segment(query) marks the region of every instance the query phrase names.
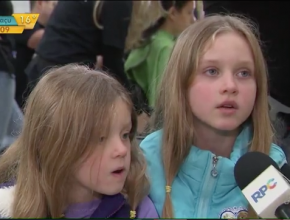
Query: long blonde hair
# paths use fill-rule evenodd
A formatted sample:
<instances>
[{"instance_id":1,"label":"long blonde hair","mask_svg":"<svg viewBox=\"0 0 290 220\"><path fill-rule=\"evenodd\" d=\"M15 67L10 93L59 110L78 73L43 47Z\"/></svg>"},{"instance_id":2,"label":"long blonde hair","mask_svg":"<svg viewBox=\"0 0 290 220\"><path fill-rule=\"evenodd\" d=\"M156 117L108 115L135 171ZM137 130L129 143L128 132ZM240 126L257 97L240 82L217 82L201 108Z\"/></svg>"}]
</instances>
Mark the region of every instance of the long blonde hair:
<instances>
[{"instance_id":1,"label":"long blonde hair","mask_svg":"<svg viewBox=\"0 0 290 220\"><path fill-rule=\"evenodd\" d=\"M83 66L69 65L51 70L41 79L29 97L25 110L25 118L23 130L14 145L9 148L0 159L0 182L16 180L15 195L12 214L12 218L44 218L48 217L59 218L67 205L67 188L76 163L91 150L89 143L92 137L96 138L101 134L96 133L96 127L103 130L109 130L111 107L117 98L121 98L131 108L132 116L132 129L130 133L131 145L131 164L130 169L123 192L127 197L132 209L135 210L140 201L148 194L149 184L145 173L146 167L144 157L135 141L136 125L136 118L132 103L125 89L114 79L103 73L89 69Z\"/></svg>"},{"instance_id":2,"label":"long blonde hair","mask_svg":"<svg viewBox=\"0 0 290 220\"><path fill-rule=\"evenodd\" d=\"M130 20L130 24L128 30L128 34L126 39L125 48L126 53L132 49L137 47L141 45L143 31L155 23L159 18L163 17L166 12L163 8L160 1L133 1L133 7L132 14ZM97 0L94 6L93 15L93 19L96 26L101 29L103 28L102 24L99 21L99 17L102 9L103 1L101 0Z\"/></svg>"},{"instance_id":3,"label":"long blonde hair","mask_svg":"<svg viewBox=\"0 0 290 220\"><path fill-rule=\"evenodd\" d=\"M257 90L255 104L251 115L251 119L253 127L253 137L250 144L250 150L263 152L268 154L272 143L273 133L269 117L267 95L268 90L267 85L267 70L262 51L256 36L257 34L255 28L251 23L244 19L232 16L222 16L218 15L205 18L198 21L183 32L179 37L175 45L161 82L156 104L154 119L154 129L163 129L162 153L166 179L166 185L171 186L174 179L182 163L189 153L191 147L194 142L194 135L193 117L191 109L188 102L187 91L194 78L201 56L205 50L205 46L208 42L213 41L218 34L228 31L234 31L238 33L246 39L252 49L254 59ZM174 216L170 193L166 193L166 197L162 217L167 218L173 218Z\"/></svg>"}]
</instances>

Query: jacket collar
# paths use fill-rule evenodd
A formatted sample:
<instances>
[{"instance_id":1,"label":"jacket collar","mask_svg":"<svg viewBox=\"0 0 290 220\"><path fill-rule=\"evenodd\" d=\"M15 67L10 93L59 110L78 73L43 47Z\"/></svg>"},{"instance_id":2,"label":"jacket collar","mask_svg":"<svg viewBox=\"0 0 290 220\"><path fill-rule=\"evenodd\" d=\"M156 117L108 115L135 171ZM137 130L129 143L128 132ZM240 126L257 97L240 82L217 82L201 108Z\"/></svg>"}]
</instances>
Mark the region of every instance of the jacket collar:
<instances>
[{"instance_id":1,"label":"jacket collar","mask_svg":"<svg viewBox=\"0 0 290 220\"><path fill-rule=\"evenodd\" d=\"M111 196L104 196L101 203L94 213L92 214L91 218L110 218L116 215L117 214L122 215L117 217L129 217L130 213L130 209L131 208L127 207L126 201L123 195L119 193L120 194L118 194ZM120 213L118 212L122 209L124 211L126 212L124 213ZM127 216L122 216L125 214Z\"/></svg>"}]
</instances>

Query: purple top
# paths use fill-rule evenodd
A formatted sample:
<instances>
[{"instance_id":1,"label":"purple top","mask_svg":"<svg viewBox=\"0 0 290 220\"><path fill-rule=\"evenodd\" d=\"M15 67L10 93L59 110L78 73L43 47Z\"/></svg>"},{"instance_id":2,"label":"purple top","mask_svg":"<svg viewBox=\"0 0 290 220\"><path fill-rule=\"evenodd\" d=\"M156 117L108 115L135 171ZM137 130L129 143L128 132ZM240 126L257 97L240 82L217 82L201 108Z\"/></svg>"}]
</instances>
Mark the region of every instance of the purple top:
<instances>
[{"instance_id":1,"label":"purple top","mask_svg":"<svg viewBox=\"0 0 290 220\"><path fill-rule=\"evenodd\" d=\"M74 204L68 207L64 214L66 218L105 218L103 217L110 218L123 218L129 219L130 213L130 207L121 193L117 193L119 194L109 196L107 195L100 199L96 199L90 202L84 203ZM136 210L137 218L159 218L155 207L149 197L145 197L141 202ZM0 184L0 189L7 187L15 186L15 181L12 181ZM8 201L13 201L13 198L7 197Z\"/></svg>"},{"instance_id":2,"label":"purple top","mask_svg":"<svg viewBox=\"0 0 290 220\"><path fill-rule=\"evenodd\" d=\"M65 212L65 217L68 218L90 218L93 213L98 207L100 205L101 201L100 199L96 199L94 200L89 202L70 205ZM155 208L155 207L149 197L145 197L141 202L139 206L138 207L137 218L159 218L159 217Z\"/></svg>"}]
</instances>

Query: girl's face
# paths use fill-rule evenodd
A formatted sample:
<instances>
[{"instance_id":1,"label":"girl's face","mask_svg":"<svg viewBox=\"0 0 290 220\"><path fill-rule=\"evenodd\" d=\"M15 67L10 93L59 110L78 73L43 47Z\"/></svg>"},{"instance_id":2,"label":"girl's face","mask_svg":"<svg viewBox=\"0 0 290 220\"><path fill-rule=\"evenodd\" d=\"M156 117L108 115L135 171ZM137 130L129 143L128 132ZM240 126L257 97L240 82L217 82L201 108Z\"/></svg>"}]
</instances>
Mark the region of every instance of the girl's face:
<instances>
[{"instance_id":1,"label":"girl's face","mask_svg":"<svg viewBox=\"0 0 290 220\"><path fill-rule=\"evenodd\" d=\"M81 164L76 173L75 177L76 181L71 192L72 197L70 200L74 202L82 202L89 201L94 198L94 196L103 194L106 195L113 195L121 192L123 188L130 166L131 155L130 153L131 143L129 137L132 124L131 119L131 112L127 104L123 100L119 99L115 103L113 117L114 117L111 121L110 130L108 135L104 136L99 140L92 140L92 144L95 149L90 155L86 155L85 161ZM96 129L102 129L101 127Z\"/></svg>"},{"instance_id":2,"label":"girl's face","mask_svg":"<svg viewBox=\"0 0 290 220\"><path fill-rule=\"evenodd\" d=\"M255 70L252 51L246 40L238 34L234 32L225 32L217 35L213 43L209 45L201 59L199 65L195 78L189 89L189 104L196 119L195 126L222 131L235 131L250 116L254 106L256 97L256 83L254 74Z\"/></svg>"},{"instance_id":3,"label":"girl's face","mask_svg":"<svg viewBox=\"0 0 290 220\"><path fill-rule=\"evenodd\" d=\"M194 19L193 10L194 12L194 2L192 1L188 1L182 9L178 10L174 8L173 9L170 13L171 13L171 17L173 21L172 24L175 30L177 36L191 24L193 23Z\"/></svg>"}]
</instances>

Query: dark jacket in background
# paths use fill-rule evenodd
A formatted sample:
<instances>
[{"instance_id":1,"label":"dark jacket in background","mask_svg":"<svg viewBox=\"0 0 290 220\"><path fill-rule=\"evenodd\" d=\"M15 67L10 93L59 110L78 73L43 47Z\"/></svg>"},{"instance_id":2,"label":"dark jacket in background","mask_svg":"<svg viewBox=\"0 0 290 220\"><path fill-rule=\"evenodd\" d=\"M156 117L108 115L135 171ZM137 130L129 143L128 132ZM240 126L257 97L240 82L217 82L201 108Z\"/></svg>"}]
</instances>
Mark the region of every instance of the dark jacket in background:
<instances>
[{"instance_id":1,"label":"dark jacket in background","mask_svg":"<svg viewBox=\"0 0 290 220\"><path fill-rule=\"evenodd\" d=\"M12 60L13 62L12 50L12 46L13 42L10 36L5 34L0 34L0 71L2 71L7 72L12 74L14 71L13 65ZM11 1L0 1L0 16L11 16L13 13L13 6Z\"/></svg>"},{"instance_id":2,"label":"dark jacket in background","mask_svg":"<svg viewBox=\"0 0 290 220\"><path fill-rule=\"evenodd\" d=\"M63 65L71 63L85 64L93 68L96 62L96 55L103 55L104 69L108 71L128 89L129 83L124 71L124 64L123 59L126 39L132 11L133 1L104 1L100 17L101 24L105 27L102 30L97 28L93 21L93 10L95 1L59 1L54 10L46 26L44 34L35 52L38 56L38 60L32 60L26 71L29 81L37 81L44 71L53 66Z\"/></svg>"},{"instance_id":3,"label":"dark jacket in background","mask_svg":"<svg viewBox=\"0 0 290 220\"><path fill-rule=\"evenodd\" d=\"M35 52L35 50L31 48L28 47L28 44L29 40L34 33L44 28L45 27L38 22L37 22L32 30L24 30L22 34L19 34L9 35L13 38L14 42L14 49L16 53L16 57L14 59L14 65L16 80L16 93L15 98L19 106L23 107L27 96L26 91L28 84L27 75L26 77L25 70L26 68L31 61Z\"/></svg>"}]
</instances>

